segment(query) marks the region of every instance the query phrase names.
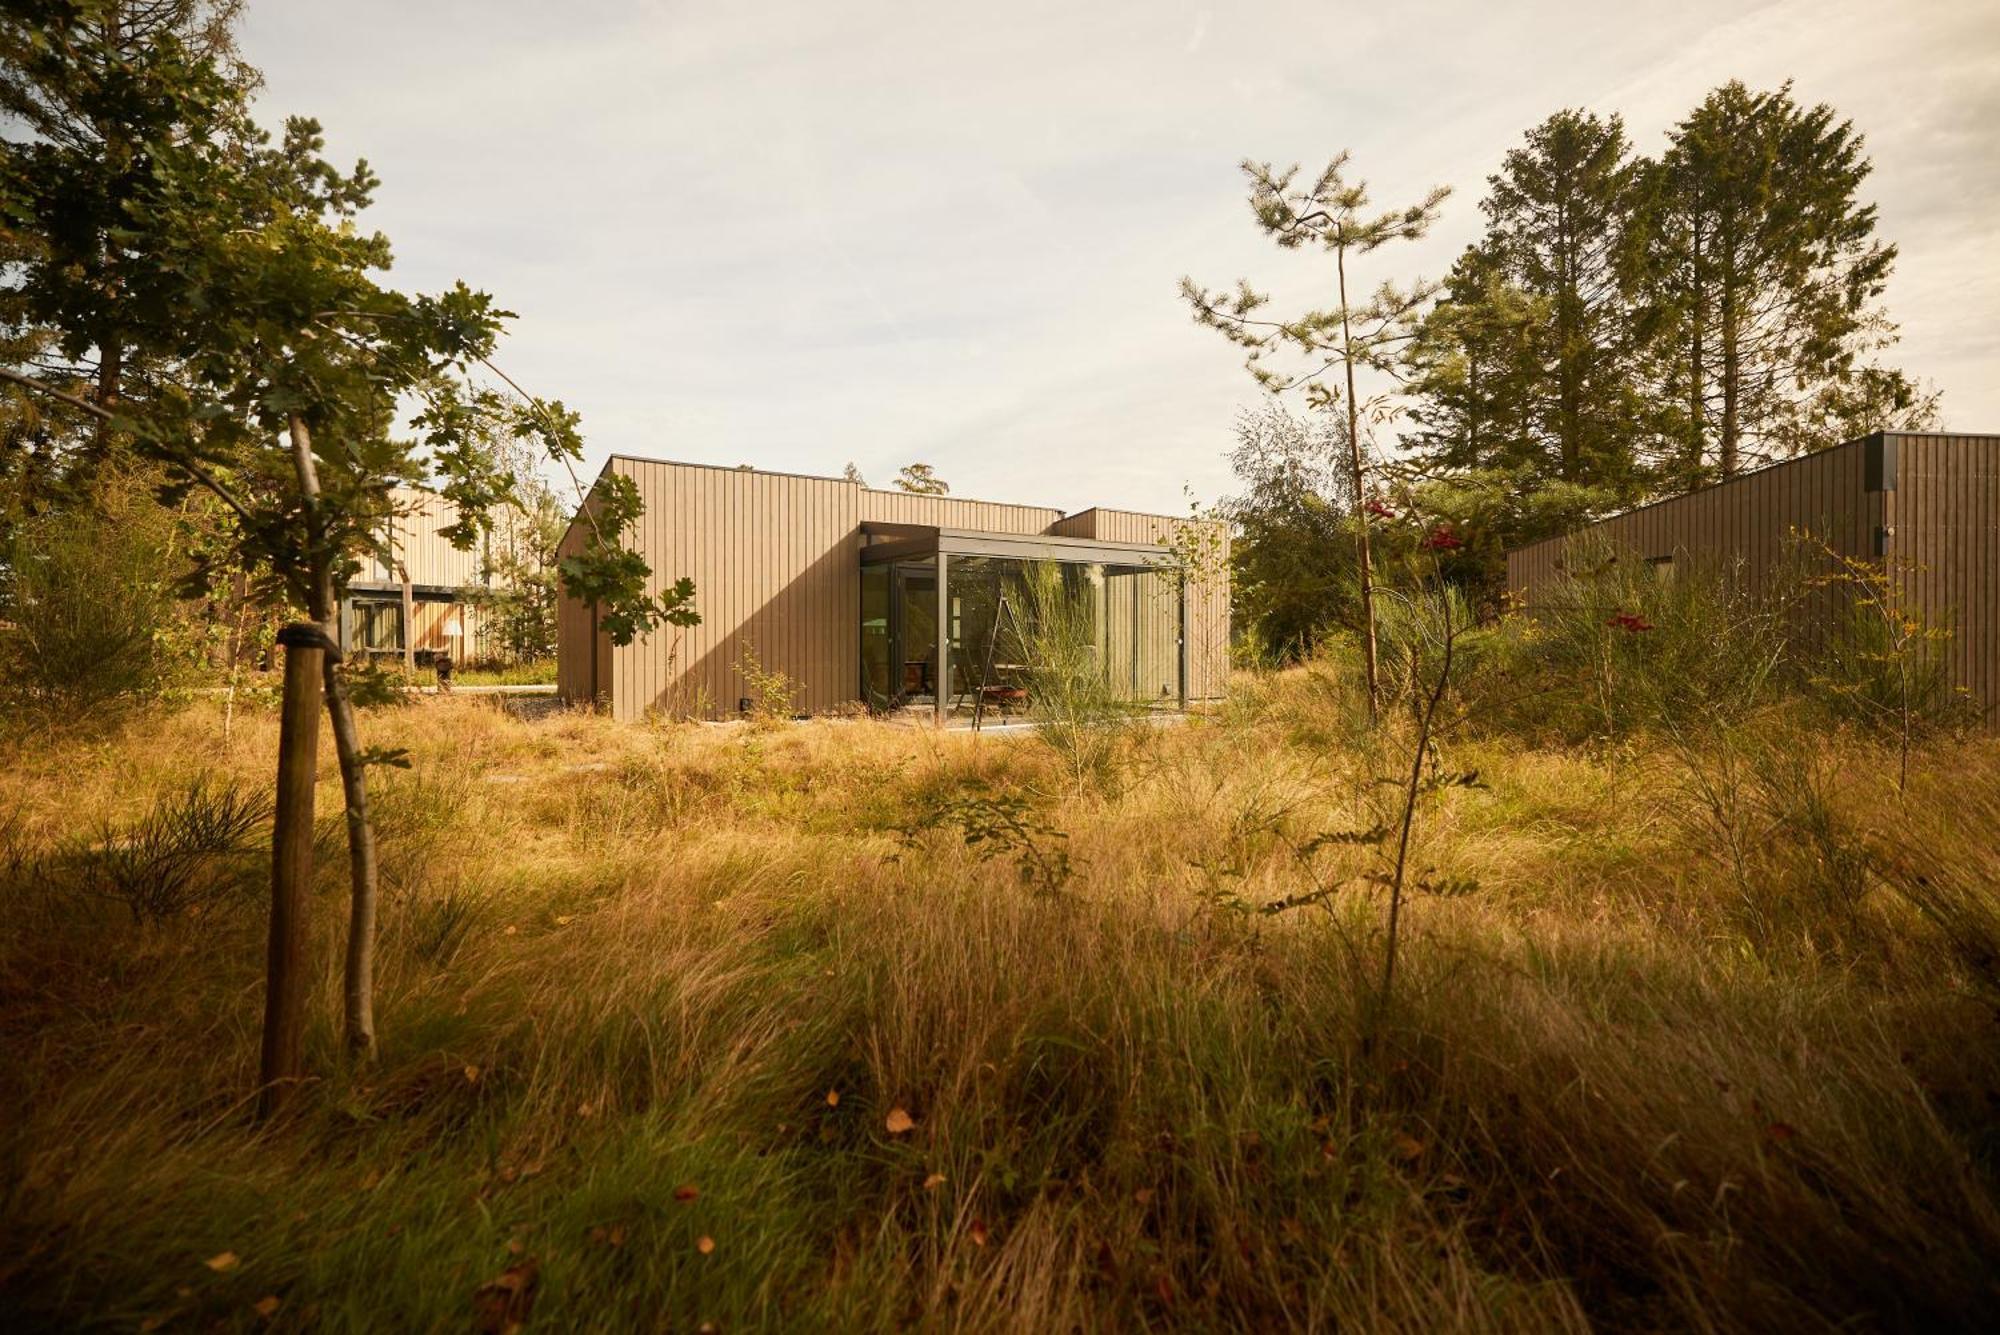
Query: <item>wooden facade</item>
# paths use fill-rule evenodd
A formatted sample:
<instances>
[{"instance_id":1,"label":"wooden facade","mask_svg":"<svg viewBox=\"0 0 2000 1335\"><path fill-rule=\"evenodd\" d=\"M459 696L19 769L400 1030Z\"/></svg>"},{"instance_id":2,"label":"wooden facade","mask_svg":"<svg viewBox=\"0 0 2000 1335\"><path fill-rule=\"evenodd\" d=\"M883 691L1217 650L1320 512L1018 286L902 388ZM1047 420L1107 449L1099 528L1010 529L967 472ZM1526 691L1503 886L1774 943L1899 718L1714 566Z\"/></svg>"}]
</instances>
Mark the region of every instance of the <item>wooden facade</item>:
<instances>
[{"instance_id":1,"label":"wooden facade","mask_svg":"<svg viewBox=\"0 0 2000 1335\"><path fill-rule=\"evenodd\" d=\"M1005 535L1101 538L1108 541L1151 543L1168 518L1096 510L1066 519L1059 509L871 489L845 479L614 456L605 471L632 479L645 506L633 543L651 567L653 593L685 575L695 583L699 626L661 628L628 646L612 647L589 607L565 599L559 613L559 694L569 701L602 700L617 719L632 720L655 712L678 717L715 718L732 715L751 693L746 667L780 671L799 685L792 705L803 714L853 708L860 695L860 621L862 525L913 525ZM1220 695L1227 676L1227 590L1223 587L1200 605L1203 629L1221 628L1221 639L1191 655L1188 676L1193 697ZM1159 646L1120 645L1146 674L1157 675ZM566 554L580 549L590 533L581 512L558 550Z\"/></svg>"},{"instance_id":2,"label":"wooden facade","mask_svg":"<svg viewBox=\"0 0 2000 1335\"><path fill-rule=\"evenodd\" d=\"M341 600L339 623L343 651L391 659L408 655L426 663L442 653L462 662L488 659L499 650L479 606L466 595L493 587L491 539L461 551L442 534L457 519L454 507L440 494L416 487L397 487L390 493L394 512L385 525L385 553L371 557L350 580Z\"/></svg>"},{"instance_id":3,"label":"wooden facade","mask_svg":"<svg viewBox=\"0 0 2000 1335\"><path fill-rule=\"evenodd\" d=\"M1990 719L2000 707L2000 435L1885 432L1751 472L1699 491L1643 506L1581 530L1650 562L1705 555L1740 562L1750 579L1762 577L1783 559L1795 530L1808 532L1843 556L1881 563L1899 584L1905 606L1931 626L1950 629L1949 659L1955 681L1980 702ZM1531 612L1560 576L1575 533L1508 552L1508 586Z\"/></svg>"}]
</instances>

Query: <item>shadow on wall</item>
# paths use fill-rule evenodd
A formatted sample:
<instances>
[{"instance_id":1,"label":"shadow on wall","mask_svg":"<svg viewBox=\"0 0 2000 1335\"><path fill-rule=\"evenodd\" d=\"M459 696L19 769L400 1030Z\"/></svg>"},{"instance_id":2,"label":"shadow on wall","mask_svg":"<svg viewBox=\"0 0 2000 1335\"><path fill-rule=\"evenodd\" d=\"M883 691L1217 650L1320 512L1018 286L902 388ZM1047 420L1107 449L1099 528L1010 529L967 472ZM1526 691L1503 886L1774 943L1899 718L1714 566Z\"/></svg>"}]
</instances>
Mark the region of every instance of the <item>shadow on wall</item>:
<instances>
[{"instance_id":1,"label":"shadow on wall","mask_svg":"<svg viewBox=\"0 0 2000 1335\"><path fill-rule=\"evenodd\" d=\"M821 713L857 703L860 690L860 566L857 540L840 544L746 612L738 607L748 594L720 590L711 598L698 588L695 605L704 623L680 632L666 627L644 640L622 668L635 678L625 688L636 715L652 710L674 717L714 718L735 715L740 700L756 695L745 673L745 651L750 649L766 671L782 671L800 684L793 705L800 712ZM737 624L725 626L717 617L734 617Z\"/></svg>"}]
</instances>

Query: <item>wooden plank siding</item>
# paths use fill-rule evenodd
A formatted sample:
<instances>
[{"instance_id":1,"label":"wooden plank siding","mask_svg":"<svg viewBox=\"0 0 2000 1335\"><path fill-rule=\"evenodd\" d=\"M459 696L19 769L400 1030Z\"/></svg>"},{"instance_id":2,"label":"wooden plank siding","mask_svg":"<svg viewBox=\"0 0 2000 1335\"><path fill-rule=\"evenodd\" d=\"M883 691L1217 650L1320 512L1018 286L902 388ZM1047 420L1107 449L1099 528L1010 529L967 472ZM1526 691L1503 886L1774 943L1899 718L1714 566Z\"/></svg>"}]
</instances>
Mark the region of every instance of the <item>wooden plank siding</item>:
<instances>
[{"instance_id":1,"label":"wooden plank siding","mask_svg":"<svg viewBox=\"0 0 2000 1335\"><path fill-rule=\"evenodd\" d=\"M850 707L859 695L860 551L863 523L900 523L1008 534L1086 537L1151 543L1174 520L1124 511L1094 511L1081 532L1055 508L877 490L844 479L624 457L611 458L606 470L633 479L645 507L635 540L653 573L648 586L654 594L682 575L694 580L700 626L666 627L617 650L597 636L598 680L590 681L591 612L567 598L560 607L558 692L566 700L608 699L614 718L631 721L653 713L717 718L733 714L749 692L744 653L797 682L792 708L808 714ZM1205 637L1220 629L1219 653L1190 659L1191 694L1220 695L1227 677L1227 588L1208 593L1199 608ZM1160 646L1128 645L1122 648L1146 675L1157 674ZM579 518L558 548L563 555L580 549L586 531Z\"/></svg>"},{"instance_id":2,"label":"wooden plank siding","mask_svg":"<svg viewBox=\"0 0 2000 1335\"><path fill-rule=\"evenodd\" d=\"M1602 535L1617 549L1642 558L1703 558L1739 561L1750 580L1766 579L1786 556L1794 530L1806 530L1843 556L1887 563L1912 611L1952 631L1949 653L1954 679L1977 699L1990 717L2000 705L2000 436L1933 433L1880 433L1748 473L1702 490L1646 505L1569 534L1508 552L1508 587L1531 614L1558 582L1569 545L1581 534ZM1838 608L1839 590L1826 587L1808 601L1809 614L1820 628L1830 626ZM1884 476L1871 480L1871 456Z\"/></svg>"},{"instance_id":3,"label":"wooden plank siding","mask_svg":"<svg viewBox=\"0 0 2000 1335\"><path fill-rule=\"evenodd\" d=\"M456 521L457 511L448 499L427 489L406 486L391 489L392 514L382 529L388 552L367 557L350 580L343 602L399 600L395 595L406 575L412 585L469 591L495 587L490 561L496 538L492 534L465 550L454 547L441 531ZM480 607L470 602L422 602L415 604L413 623L404 629L416 652L450 651L465 659L483 660L500 651ZM504 511L494 516L496 526L505 526L497 539L504 543L514 529L514 516ZM352 630L348 611L342 610L343 632ZM459 636L446 635L455 616Z\"/></svg>"},{"instance_id":4,"label":"wooden plank siding","mask_svg":"<svg viewBox=\"0 0 2000 1335\"><path fill-rule=\"evenodd\" d=\"M1951 629L1947 652L1953 679L1980 703L1990 721L2000 709L2000 436L1935 433L1897 437L1896 488L1886 494L1887 559L1911 611L1920 611L1927 624Z\"/></svg>"}]
</instances>

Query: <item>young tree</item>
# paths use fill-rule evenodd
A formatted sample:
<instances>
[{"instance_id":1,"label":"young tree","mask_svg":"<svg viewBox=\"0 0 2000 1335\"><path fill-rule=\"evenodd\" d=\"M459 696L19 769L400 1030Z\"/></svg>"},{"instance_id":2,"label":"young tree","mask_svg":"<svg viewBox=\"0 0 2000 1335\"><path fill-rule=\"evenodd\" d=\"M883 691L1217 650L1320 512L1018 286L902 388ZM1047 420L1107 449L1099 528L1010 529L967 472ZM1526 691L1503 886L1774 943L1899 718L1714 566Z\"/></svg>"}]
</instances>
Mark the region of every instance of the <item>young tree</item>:
<instances>
[{"instance_id":1,"label":"young tree","mask_svg":"<svg viewBox=\"0 0 2000 1335\"><path fill-rule=\"evenodd\" d=\"M1664 342L1663 394L1676 407L1677 480L1691 486L1710 476L1730 477L1747 465L1829 444L1878 424L1849 416L1857 411L1923 415L1927 400L1898 372L1868 365L1859 359L1887 344L1893 331L1876 307L1895 259L1896 248L1875 238L1876 208L1858 199L1871 168L1859 133L1825 104L1804 108L1792 98L1789 84L1759 94L1734 81L1713 91L1673 132L1665 155L1643 169L1630 279L1645 298L1649 329Z\"/></svg>"},{"instance_id":2,"label":"young tree","mask_svg":"<svg viewBox=\"0 0 2000 1335\"><path fill-rule=\"evenodd\" d=\"M28 370L0 370L2 378L82 412L170 474L162 498L173 503L200 487L233 515L232 559L244 570L272 573L317 629L290 627L282 643L331 646L338 589L366 554L380 554L393 485L435 476L460 517L446 536L470 547L512 482L484 445L498 433L529 437L566 467L582 455L576 416L555 402L508 398L477 383L509 314L462 284L437 297L405 296L376 280L391 260L387 238L354 226L376 183L364 162L345 174L324 159L317 124L295 118L275 146L249 119L243 87L169 27L148 38L161 79L147 102L119 113L123 123L170 127L144 136L138 181L124 195L115 281L69 291L65 302L36 303L45 280L27 268L13 293L70 348L87 349L108 329L155 360L145 397L119 395L111 406L53 387ZM352 879L345 1013L350 1049L366 1055L374 1045L372 969L377 876L365 770L399 753L362 746L336 654L327 653L323 688L342 773ZM603 626L619 644L661 622L693 620L689 582L649 596L645 560L620 542L641 508L629 479L609 479L591 499L592 543L562 563L565 590L604 606ZM78 65L109 61L84 21L102 5L55 3L41 45ZM70 222L57 181L46 214L19 209L18 145L9 144L9 217L36 227L34 244L52 250ZM311 740L280 744L289 765L311 764Z\"/></svg>"},{"instance_id":3,"label":"young tree","mask_svg":"<svg viewBox=\"0 0 2000 1335\"><path fill-rule=\"evenodd\" d=\"M1422 281L1403 291L1386 282L1364 303L1350 301L1347 270L1349 256L1364 256L1395 240L1416 240L1428 230L1449 190L1441 186L1409 208L1371 215L1366 183L1346 179L1349 156L1344 150L1308 186L1298 187L1299 166L1277 173L1270 164L1246 160L1240 166L1250 184L1250 204L1258 226L1284 250L1316 246L1335 257L1336 305L1311 309L1285 320L1258 317L1270 299L1240 279L1234 293L1210 292L1184 276L1181 289L1197 320L1248 350L1247 366L1258 383L1274 393L1302 386L1310 404L1327 410L1344 403L1351 483L1358 502L1367 496L1363 418L1373 427L1394 416L1394 396L1379 393L1363 401L1357 391L1357 369L1395 378L1401 373L1399 350L1412 334L1412 319L1438 289ZM1365 672L1371 721L1379 706L1374 593L1367 524L1355 524ZM1289 353L1303 363L1290 373L1273 372L1262 360L1273 352ZM1330 387L1323 378L1338 368L1344 384Z\"/></svg>"},{"instance_id":4,"label":"young tree","mask_svg":"<svg viewBox=\"0 0 2000 1335\"><path fill-rule=\"evenodd\" d=\"M924 495L944 495L949 493L949 485L936 475L932 466L924 463L913 463L903 467L892 483L896 488L908 493Z\"/></svg>"},{"instance_id":5,"label":"young tree","mask_svg":"<svg viewBox=\"0 0 2000 1335\"><path fill-rule=\"evenodd\" d=\"M860 486L867 486L866 481L854 462L850 461L843 468L843 478Z\"/></svg>"}]
</instances>

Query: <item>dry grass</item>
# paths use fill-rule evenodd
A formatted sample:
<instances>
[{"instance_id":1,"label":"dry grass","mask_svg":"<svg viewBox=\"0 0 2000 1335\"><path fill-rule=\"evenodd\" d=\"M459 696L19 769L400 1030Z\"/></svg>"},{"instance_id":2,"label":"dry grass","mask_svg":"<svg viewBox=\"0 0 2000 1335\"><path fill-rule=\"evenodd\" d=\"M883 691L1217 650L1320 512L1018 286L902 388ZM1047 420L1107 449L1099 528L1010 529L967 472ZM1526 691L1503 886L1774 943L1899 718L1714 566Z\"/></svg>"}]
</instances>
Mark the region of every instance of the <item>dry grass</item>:
<instances>
[{"instance_id":1,"label":"dry grass","mask_svg":"<svg viewBox=\"0 0 2000 1335\"><path fill-rule=\"evenodd\" d=\"M1253 906L1365 871L1373 850L1311 837L1370 825L1382 800L1370 743L1327 729L1327 685L1299 674L1249 687L1223 718L1127 738L1111 781L1082 791L1039 744L829 722L775 730L617 727L581 714L525 724L483 700L430 701L370 718L369 734L411 746L416 768L381 781L386 880L379 1064L345 1072L334 1032L342 876L328 757L311 1062L321 1079L292 1123L259 1132L245 1118L261 1003L261 865L220 855L194 909L148 924L92 893L82 833L134 819L196 774L268 782L275 721L240 712L228 743L207 707L13 757L0 782L0 866L10 922L0 940L0 1300L14 1328L458 1329L508 1320L488 1282L533 1271L530 1326L550 1329L1185 1328L1943 1328L1982 1325L1997 1297L1994 829L2000 821L2000 753L1989 741L1930 753L1906 802L1866 744L1769 728L1713 754L1537 752L1464 741L1450 760L1483 776L1425 809L1416 863L1464 893L1416 898L1398 1002L1367 1044L1380 912L1365 886L1277 917ZM1071 877L1055 894L936 817L949 797L1015 794L1069 851Z\"/></svg>"}]
</instances>

